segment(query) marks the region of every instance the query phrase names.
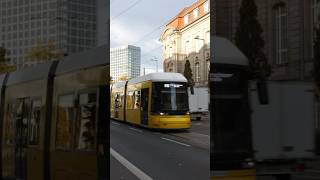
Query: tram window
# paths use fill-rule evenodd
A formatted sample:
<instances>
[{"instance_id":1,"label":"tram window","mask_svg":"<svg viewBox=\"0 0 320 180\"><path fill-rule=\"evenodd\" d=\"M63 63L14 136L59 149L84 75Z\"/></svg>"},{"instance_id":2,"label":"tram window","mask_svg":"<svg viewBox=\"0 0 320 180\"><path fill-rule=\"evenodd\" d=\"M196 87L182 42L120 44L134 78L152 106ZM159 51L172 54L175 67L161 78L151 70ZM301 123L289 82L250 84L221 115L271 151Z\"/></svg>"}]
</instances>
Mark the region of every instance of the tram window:
<instances>
[{"instance_id":1,"label":"tram window","mask_svg":"<svg viewBox=\"0 0 320 180\"><path fill-rule=\"evenodd\" d=\"M126 104L127 102L127 109L133 109L134 107L134 96L133 98L134 94L134 91L129 91L127 97Z\"/></svg>"},{"instance_id":2,"label":"tram window","mask_svg":"<svg viewBox=\"0 0 320 180\"><path fill-rule=\"evenodd\" d=\"M86 150L90 150L94 149L95 145L95 138L96 116L96 93L85 93L79 95L79 116L78 114L79 119L77 121L75 131L76 129L76 145L77 149Z\"/></svg>"},{"instance_id":3,"label":"tram window","mask_svg":"<svg viewBox=\"0 0 320 180\"><path fill-rule=\"evenodd\" d=\"M74 94L70 95L59 96L58 101L58 107L56 133L56 148L59 149L69 149L71 148L72 140L72 125L74 122L75 117L74 100Z\"/></svg>"},{"instance_id":4,"label":"tram window","mask_svg":"<svg viewBox=\"0 0 320 180\"><path fill-rule=\"evenodd\" d=\"M134 91L133 98L134 96L134 105L133 109L139 109L140 107L140 91Z\"/></svg>"},{"instance_id":5,"label":"tram window","mask_svg":"<svg viewBox=\"0 0 320 180\"><path fill-rule=\"evenodd\" d=\"M15 116L17 105L17 104L12 103L14 104L8 104L7 110L6 121L5 119L4 130L5 130L4 135L5 143L8 144L13 144L14 142L14 138L15 138L14 134L15 130Z\"/></svg>"},{"instance_id":6,"label":"tram window","mask_svg":"<svg viewBox=\"0 0 320 180\"><path fill-rule=\"evenodd\" d=\"M121 107L121 105L122 101L121 103L122 99L120 93L117 93L115 99L115 107L117 108Z\"/></svg>"},{"instance_id":7,"label":"tram window","mask_svg":"<svg viewBox=\"0 0 320 180\"><path fill-rule=\"evenodd\" d=\"M39 129L40 125L41 107L41 100L37 99L33 99L35 100L32 100L31 109L31 113L29 125L29 131L28 136L29 136L28 140L30 145L38 145L39 141L40 130Z\"/></svg>"},{"instance_id":8,"label":"tram window","mask_svg":"<svg viewBox=\"0 0 320 180\"><path fill-rule=\"evenodd\" d=\"M123 107L122 106L124 102L124 94L122 92L120 95L120 100L119 107Z\"/></svg>"}]
</instances>

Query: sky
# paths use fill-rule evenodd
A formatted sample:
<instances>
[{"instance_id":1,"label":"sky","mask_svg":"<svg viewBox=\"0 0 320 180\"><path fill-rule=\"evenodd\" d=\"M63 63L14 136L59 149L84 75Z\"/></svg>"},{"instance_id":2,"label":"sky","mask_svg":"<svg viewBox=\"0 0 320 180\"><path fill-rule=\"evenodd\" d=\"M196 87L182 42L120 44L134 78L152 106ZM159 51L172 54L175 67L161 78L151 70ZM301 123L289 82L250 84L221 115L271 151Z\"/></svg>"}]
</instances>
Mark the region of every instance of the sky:
<instances>
[{"instance_id":1,"label":"sky","mask_svg":"<svg viewBox=\"0 0 320 180\"><path fill-rule=\"evenodd\" d=\"M163 71L163 63L161 42L159 41L161 32L164 30L164 25L181 11L184 7L188 7L197 0L110 0L110 44L111 48L129 44L137 46L141 48L141 73L143 73L143 68L145 68L146 74L150 72L156 72L156 62L150 59L158 59L158 72Z\"/></svg>"}]
</instances>

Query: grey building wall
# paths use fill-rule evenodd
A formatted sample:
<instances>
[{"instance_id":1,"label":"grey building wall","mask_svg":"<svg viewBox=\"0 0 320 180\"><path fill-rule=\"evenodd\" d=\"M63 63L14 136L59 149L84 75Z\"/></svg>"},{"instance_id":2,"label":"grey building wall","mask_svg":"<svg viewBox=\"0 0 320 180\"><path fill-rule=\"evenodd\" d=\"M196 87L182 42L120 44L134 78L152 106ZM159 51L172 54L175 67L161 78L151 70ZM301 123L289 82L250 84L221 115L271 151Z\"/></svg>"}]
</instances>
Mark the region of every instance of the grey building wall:
<instances>
[{"instance_id":1,"label":"grey building wall","mask_svg":"<svg viewBox=\"0 0 320 180\"><path fill-rule=\"evenodd\" d=\"M107 0L97 0L98 4L98 10L97 14L98 20L97 26L98 32L97 31L98 44L99 46L104 44L109 43L109 25L108 23L110 19L109 16L110 12L109 1Z\"/></svg>"},{"instance_id":2,"label":"grey building wall","mask_svg":"<svg viewBox=\"0 0 320 180\"><path fill-rule=\"evenodd\" d=\"M51 41L55 44L57 48L68 54L82 51L97 46L97 0L13 0L0 0L0 43L4 45L9 51L8 58L11 59L12 64L17 64L18 69L33 63L31 63L26 59L25 55L39 40L47 42Z\"/></svg>"}]
</instances>

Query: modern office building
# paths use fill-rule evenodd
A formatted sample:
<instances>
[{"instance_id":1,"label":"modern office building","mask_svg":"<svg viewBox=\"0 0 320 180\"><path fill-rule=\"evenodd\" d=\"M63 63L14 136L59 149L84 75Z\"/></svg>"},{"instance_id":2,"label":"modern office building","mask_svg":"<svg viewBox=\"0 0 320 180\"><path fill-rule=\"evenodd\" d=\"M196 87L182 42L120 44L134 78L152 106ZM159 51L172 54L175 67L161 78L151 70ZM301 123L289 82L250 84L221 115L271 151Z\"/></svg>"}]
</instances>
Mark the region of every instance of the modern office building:
<instances>
[{"instance_id":1,"label":"modern office building","mask_svg":"<svg viewBox=\"0 0 320 180\"><path fill-rule=\"evenodd\" d=\"M131 45L126 45L128 46L124 46L110 49L110 71L112 79L115 82L119 81L119 79L123 78L130 79L135 77L140 76L141 55L141 51L140 47L133 46Z\"/></svg>"},{"instance_id":2,"label":"modern office building","mask_svg":"<svg viewBox=\"0 0 320 180\"><path fill-rule=\"evenodd\" d=\"M69 54L86 50L96 46L97 44L97 1L101 0L1 0L0 5L0 42L5 48L9 50L8 58L10 58L12 64L16 64L19 69L32 63L26 57L26 53L40 41L46 43L50 42L55 45L58 50L64 53Z\"/></svg>"},{"instance_id":3,"label":"modern office building","mask_svg":"<svg viewBox=\"0 0 320 180\"><path fill-rule=\"evenodd\" d=\"M269 62L272 66L273 71L269 79L278 80L311 80L311 74L313 66L313 60L314 54L313 50L314 28L315 27L320 25L320 0L255 0L258 11L258 18L263 30L262 36L265 41L265 46L264 51L267 56ZM239 11L241 4L241 0L215 0L214 11L216 14L214 22L214 33L219 36L225 37L234 42L235 34L239 21Z\"/></svg>"},{"instance_id":4,"label":"modern office building","mask_svg":"<svg viewBox=\"0 0 320 180\"><path fill-rule=\"evenodd\" d=\"M208 82L208 77L210 62L210 0L198 0L190 6L183 9L174 17L167 23L165 29L161 35L160 39L163 45L164 71L167 72L174 72L183 73L185 65L186 60L190 61L194 81L196 86L207 86Z\"/></svg>"}]
</instances>

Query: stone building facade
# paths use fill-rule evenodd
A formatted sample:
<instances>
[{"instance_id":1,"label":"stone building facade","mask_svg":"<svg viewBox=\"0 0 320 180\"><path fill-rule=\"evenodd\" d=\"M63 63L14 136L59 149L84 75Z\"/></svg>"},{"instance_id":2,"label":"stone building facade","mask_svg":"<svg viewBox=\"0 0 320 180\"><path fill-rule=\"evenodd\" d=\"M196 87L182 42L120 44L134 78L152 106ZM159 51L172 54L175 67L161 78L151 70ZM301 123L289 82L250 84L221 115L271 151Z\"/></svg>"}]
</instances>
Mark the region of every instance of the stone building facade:
<instances>
[{"instance_id":1,"label":"stone building facade","mask_svg":"<svg viewBox=\"0 0 320 180\"><path fill-rule=\"evenodd\" d=\"M263 29L263 37L265 41L265 52L269 62L272 66L273 71L270 77L273 80L311 80L311 76L313 56L313 47L314 27L319 25L320 9L320 0L255 0L258 10L258 17ZM214 18L214 34L220 36L225 37L234 42L235 34L239 20L239 11L241 4L241 0L214 0L214 11L216 16Z\"/></svg>"},{"instance_id":2,"label":"stone building facade","mask_svg":"<svg viewBox=\"0 0 320 180\"><path fill-rule=\"evenodd\" d=\"M166 27L162 34L160 39L163 45L163 49L164 69L165 72L174 72L183 73L185 65L186 60L190 61L192 71L193 75L193 79L195 82L195 86L207 86L208 82L208 76L210 61L210 0L198 0L189 7L187 7L180 11L171 21L167 23Z\"/></svg>"}]
</instances>

